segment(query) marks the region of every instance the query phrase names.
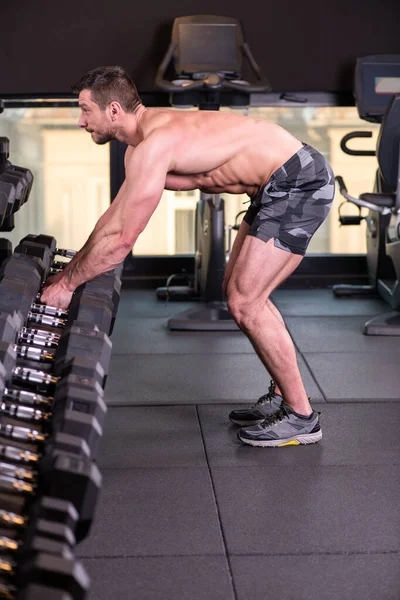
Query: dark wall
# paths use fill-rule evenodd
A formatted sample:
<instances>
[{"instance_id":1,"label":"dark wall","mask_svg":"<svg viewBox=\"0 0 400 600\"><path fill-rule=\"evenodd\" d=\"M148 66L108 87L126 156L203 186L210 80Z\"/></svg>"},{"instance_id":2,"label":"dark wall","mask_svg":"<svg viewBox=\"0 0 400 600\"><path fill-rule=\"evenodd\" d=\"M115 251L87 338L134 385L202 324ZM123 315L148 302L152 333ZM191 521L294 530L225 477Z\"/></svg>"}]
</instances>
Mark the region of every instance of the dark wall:
<instances>
[{"instance_id":1,"label":"dark wall","mask_svg":"<svg viewBox=\"0 0 400 600\"><path fill-rule=\"evenodd\" d=\"M270 81L274 91L300 90L347 91L352 88L352 73L356 56L383 53L400 53L400 1L393 0L333 0L329 3L323 0L276 0L269 2L258 0L207 0L186 2L179 0L137 2L124 0L72 0L65 2L54 0L3 0L0 4L0 63L1 67L0 96L16 94L68 93L71 85L88 70L96 66L108 64L123 64L134 78L141 92L152 91L155 71L169 43L172 22L175 16L202 14L227 15L241 20L252 52Z\"/></svg>"}]
</instances>

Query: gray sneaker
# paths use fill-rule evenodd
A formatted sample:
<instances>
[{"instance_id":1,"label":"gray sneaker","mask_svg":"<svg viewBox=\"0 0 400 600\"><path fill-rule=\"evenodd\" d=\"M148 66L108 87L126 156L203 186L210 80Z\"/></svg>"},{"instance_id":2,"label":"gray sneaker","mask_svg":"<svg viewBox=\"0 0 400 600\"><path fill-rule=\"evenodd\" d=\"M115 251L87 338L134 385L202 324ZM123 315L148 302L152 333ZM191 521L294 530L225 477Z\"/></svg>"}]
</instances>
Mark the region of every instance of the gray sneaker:
<instances>
[{"instance_id":1,"label":"gray sneaker","mask_svg":"<svg viewBox=\"0 0 400 600\"><path fill-rule=\"evenodd\" d=\"M265 418L278 411L281 405L283 398L279 395L275 394L275 390L276 384L272 379L267 394L260 397L256 404L248 408L234 410L230 412L229 417L230 421L236 425L245 426L257 425L263 422Z\"/></svg>"},{"instance_id":2,"label":"gray sneaker","mask_svg":"<svg viewBox=\"0 0 400 600\"><path fill-rule=\"evenodd\" d=\"M254 446L271 447L279 447L292 445L309 444L318 442L322 437L322 433L319 422L320 413L313 411L309 417L303 417L294 412L289 405L283 403L278 411L274 414L266 418L261 424L247 428L243 428L238 431L238 437L241 442Z\"/></svg>"}]
</instances>

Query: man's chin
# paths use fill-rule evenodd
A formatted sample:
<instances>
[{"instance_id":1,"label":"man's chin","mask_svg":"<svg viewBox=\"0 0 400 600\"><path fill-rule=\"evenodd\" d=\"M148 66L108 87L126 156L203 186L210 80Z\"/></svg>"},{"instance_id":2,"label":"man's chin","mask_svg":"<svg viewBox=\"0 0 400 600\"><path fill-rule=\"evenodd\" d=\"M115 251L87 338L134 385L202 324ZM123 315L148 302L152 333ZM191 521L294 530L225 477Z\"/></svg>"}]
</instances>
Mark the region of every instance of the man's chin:
<instances>
[{"instance_id":1,"label":"man's chin","mask_svg":"<svg viewBox=\"0 0 400 600\"><path fill-rule=\"evenodd\" d=\"M91 132L91 136L93 141L98 145L103 145L111 141L113 138L111 135L97 136L93 133L95 132Z\"/></svg>"}]
</instances>

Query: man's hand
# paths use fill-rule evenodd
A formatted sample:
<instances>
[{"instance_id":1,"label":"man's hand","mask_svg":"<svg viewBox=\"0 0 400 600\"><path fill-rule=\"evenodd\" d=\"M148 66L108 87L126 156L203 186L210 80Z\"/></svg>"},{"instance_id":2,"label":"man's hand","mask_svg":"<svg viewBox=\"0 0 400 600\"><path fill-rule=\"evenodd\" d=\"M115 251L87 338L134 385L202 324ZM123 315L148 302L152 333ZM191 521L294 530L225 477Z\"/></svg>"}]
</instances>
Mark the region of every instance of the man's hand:
<instances>
[{"instance_id":1,"label":"man's hand","mask_svg":"<svg viewBox=\"0 0 400 600\"><path fill-rule=\"evenodd\" d=\"M66 309L69 307L73 294L63 283L63 275L60 273L46 280L45 286L41 295L40 301L51 306Z\"/></svg>"}]
</instances>

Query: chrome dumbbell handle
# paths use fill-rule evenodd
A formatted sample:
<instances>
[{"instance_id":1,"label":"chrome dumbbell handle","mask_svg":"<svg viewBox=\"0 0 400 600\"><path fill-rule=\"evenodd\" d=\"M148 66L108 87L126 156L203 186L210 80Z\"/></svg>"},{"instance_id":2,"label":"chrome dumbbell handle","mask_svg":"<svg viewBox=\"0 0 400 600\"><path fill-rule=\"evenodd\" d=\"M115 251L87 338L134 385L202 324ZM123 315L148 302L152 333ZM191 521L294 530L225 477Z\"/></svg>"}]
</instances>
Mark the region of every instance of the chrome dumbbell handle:
<instances>
[{"instance_id":1,"label":"chrome dumbbell handle","mask_svg":"<svg viewBox=\"0 0 400 600\"><path fill-rule=\"evenodd\" d=\"M68 310L44 304L36 303L31 304L31 312L38 314L46 315L59 318L65 318L68 314Z\"/></svg>"},{"instance_id":2,"label":"chrome dumbbell handle","mask_svg":"<svg viewBox=\"0 0 400 600\"><path fill-rule=\"evenodd\" d=\"M34 464L38 463L40 459L40 455L37 453L22 449L18 447L2 444L0 444L0 457L5 458L12 461L20 463L29 464Z\"/></svg>"},{"instance_id":3,"label":"chrome dumbbell handle","mask_svg":"<svg viewBox=\"0 0 400 600\"><path fill-rule=\"evenodd\" d=\"M25 442L43 442L47 439L47 435L40 432L39 431L24 427L11 425L12 424L0 424L0 437L10 438L14 440Z\"/></svg>"},{"instance_id":4,"label":"chrome dumbbell handle","mask_svg":"<svg viewBox=\"0 0 400 600\"><path fill-rule=\"evenodd\" d=\"M16 575L17 563L10 559L4 557L0 557L0 575L14 576ZM15 600L15 595L16 591L12 596L12 590L15 590L14 586L10 586L5 584L0 584L0 589L4 589L5 594L9 593L9 595L3 595L2 598L4 599Z\"/></svg>"},{"instance_id":5,"label":"chrome dumbbell handle","mask_svg":"<svg viewBox=\"0 0 400 600\"><path fill-rule=\"evenodd\" d=\"M62 249L56 248L55 255L62 256L68 258L73 258L77 253L77 251L69 249Z\"/></svg>"},{"instance_id":6,"label":"chrome dumbbell handle","mask_svg":"<svg viewBox=\"0 0 400 600\"><path fill-rule=\"evenodd\" d=\"M53 261L52 266L52 268L61 271L69 264L67 261Z\"/></svg>"},{"instance_id":7,"label":"chrome dumbbell handle","mask_svg":"<svg viewBox=\"0 0 400 600\"><path fill-rule=\"evenodd\" d=\"M44 337L30 334L26 333L20 333L18 338L18 342L23 345L27 345L26 344L43 348L56 348L59 342L57 339L49 337Z\"/></svg>"},{"instance_id":8,"label":"chrome dumbbell handle","mask_svg":"<svg viewBox=\"0 0 400 600\"><path fill-rule=\"evenodd\" d=\"M59 340L61 336L61 334L60 334L43 329L34 328L28 327L24 327L20 329L19 335L23 334L24 335L31 335L35 337L37 337Z\"/></svg>"},{"instance_id":9,"label":"chrome dumbbell handle","mask_svg":"<svg viewBox=\"0 0 400 600\"><path fill-rule=\"evenodd\" d=\"M14 539L10 538L6 536L0 536L0 551L16 551L18 550L20 546L20 542Z\"/></svg>"},{"instance_id":10,"label":"chrome dumbbell handle","mask_svg":"<svg viewBox=\"0 0 400 600\"><path fill-rule=\"evenodd\" d=\"M30 469L14 465L13 464L0 462L0 473L17 479L26 481L31 482L36 482L36 473Z\"/></svg>"},{"instance_id":11,"label":"chrome dumbbell handle","mask_svg":"<svg viewBox=\"0 0 400 600\"><path fill-rule=\"evenodd\" d=\"M15 344L14 343L13 347L16 352L18 357L21 358L34 361L47 362L54 362L55 353L53 351L41 348L37 348L32 346L23 346Z\"/></svg>"},{"instance_id":12,"label":"chrome dumbbell handle","mask_svg":"<svg viewBox=\"0 0 400 600\"><path fill-rule=\"evenodd\" d=\"M15 478L0 474L0 491L7 492L16 492L32 494L34 491L34 486L30 483L15 479ZM12 548L5 548L3 539L4 538L0 537L0 550L10 549ZM18 545L15 547L18 548Z\"/></svg>"},{"instance_id":13,"label":"chrome dumbbell handle","mask_svg":"<svg viewBox=\"0 0 400 600\"><path fill-rule=\"evenodd\" d=\"M22 420L35 421L40 421L44 422L50 420L50 414L27 406L12 404L8 404L4 402L0 402L0 413L9 417Z\"/></svg>"},{"instance_id":14,"label":"chrome dumbbell handle","mask_svg":"<svg viewBox=\"0 0 400 600\"><path fill-rule=\"evenodd\" d=\"M12 527L23 527L27 524L25 518L18 514L0 509L0 525L8 525Z\"/></svg>"},{"instance_id":15,"label":"chrome dumbbell handle","mask_svg":"<svg viewBox=\"0 0 400 600\"><path fill-rule=\"evenodd\" d=\"M45 397L45 396L24 390L14 389L5 388L3 394L3 400L8 400L22 404L30 406L39 407L43 409L51 409L53 402L53 397Z\"/></svg>"},{"instance_id":16,"label":"chrome dumbbell handle","mask_svg":"<svg viewBox=\"0 0 400 600\"><path fill-rule=\"evenodd\" d=\"M28 322L33 322L39 324L48 325L48 326L61 328L65 327L67 323L66 319L57 318L46 315L38 314L31 311L28 314Z\"/></svg>"},{"instance_id":17,"label":"chrome dumbbell handle","mask_svg":"<svg viewBox=\"0 0 400 600\"><path fill-rule=\"evenodd\" d=\"M20 381L25 381L31 383L49 385L54 385L61 379L43 371L35 370L22 367L15 367L13 370L13 380Z\"/></svg>"}]
</instances>

